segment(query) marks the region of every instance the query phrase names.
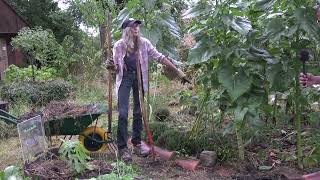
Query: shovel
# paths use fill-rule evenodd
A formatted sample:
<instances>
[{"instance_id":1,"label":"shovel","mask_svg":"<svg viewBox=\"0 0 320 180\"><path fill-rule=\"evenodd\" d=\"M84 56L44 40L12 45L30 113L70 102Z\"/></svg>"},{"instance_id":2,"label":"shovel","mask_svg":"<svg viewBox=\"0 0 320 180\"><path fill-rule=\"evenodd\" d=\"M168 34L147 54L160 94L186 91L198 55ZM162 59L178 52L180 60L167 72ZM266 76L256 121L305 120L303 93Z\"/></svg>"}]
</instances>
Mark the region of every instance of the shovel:
<instances>
[{"instance_id":1,"label":"shovel","mask_svg":"<svg viewBox=\"0 0 320 180\"><path fill-rule=\"evenodd\" d=\"M141 55L139 51L137 46L136 45L135 50L137 59L136 64L137 70L137 74L139 90L140 110L141 108L142 117L147 136L147 141L148 139L149 146L143 142L142 141L142 145L146 145L147 146L151 149L151 153L154 160L155 160L155 154L159 155L162 158L166 160L172 159L175 154L175 153L161 148L154 145L154 142L152 134L149 127L148 118L145 108L144 99L143 87L141 69Z\"/></svg>"},{"instance_id":2,"label":"shovel","mask_svg":"<svg viewBox=\"0 0 320 180\"><path fill-rule=\"evenodd\" d=\"M166 150L154 145L152 134L150 130L147 117L148 117L145 110L143 92L143 86L141 76L142 78L141 69L141 63L140 65L141 60L141 56L139 51L137 47L135 47L135 51L137 54L137 59L136 63L137 69L137 74L139 90L139 94L140 106L143 120L145 129L147 134L147 138L149 143L149 145L142 141L142 145L147 147L151 149L153 160L155 160L155 156L156 154L161 158L165 160L172 160L175 156L175 152L170 151ZM199 161L195 160L191 160L185 159L187 160L176 160L175 163L185 169L193 171L195 170L199 163Z\"/></svg>"},{"instance_id":3,"label":"shovel","mask_svg":"<svg viewBox=\"0 0 320 180\"><path fill-rule=\"evenodd\" d=\"M115 144L113 139L112 138L112 83L113 85L112 78L112 71L114 71L110 68L109 70L108 68L108 121L107 136L108 140L107 145L109 150L116 152L117 151L117 147ZM111 30L112 26L111 25L112 21L111 16L111 12L108 12L107 18L108 20L107 32L108 48L106 51L104 47L105 42L105 38L104 34L102 34L101 39L101 41L103 49L105 59L109 59L110 60L112 59L111 42Z\"/></svg>"}]
</instances>

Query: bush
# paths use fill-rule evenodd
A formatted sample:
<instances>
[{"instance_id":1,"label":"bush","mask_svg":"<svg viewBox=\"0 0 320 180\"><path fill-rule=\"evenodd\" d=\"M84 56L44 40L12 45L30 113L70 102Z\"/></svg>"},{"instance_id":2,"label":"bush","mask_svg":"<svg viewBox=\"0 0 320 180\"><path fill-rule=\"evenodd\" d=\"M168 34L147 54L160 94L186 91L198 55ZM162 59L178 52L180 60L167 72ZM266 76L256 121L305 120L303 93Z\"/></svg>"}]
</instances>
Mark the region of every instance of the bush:
<instances>
[{"instance_id":1,"label":"bush","mask_svg":"<svg viewBox=\"0 0 320 180\"><path fill-rule=\"evenodd\" d=\"M236 150L235 152L236 147L233 146L237 145L233 143L232 137L224 136L220 133L210 133L206 132L201 134L197 139L190 138L191 131L184 131L173 128L175 127L170 127L164 123L158 122L154 122L149 124L155 143L161 147L174 151L178 151L184 154L191 155L199 155L203 150L207 150L216 151L219 161L225 161L232 158L236 157Z\"/></svg>"},{"instance_id":2,"label":"bush","mask_svg":"<svg viewBox=\"0 0 320 180\"><path fill-rule=\"evenodd\" d=\"M1 88L1 98L13 103L24 102L30 103L34 105L45 105L51 101L56 100L54 101L59 101L64 100L69 97L72 91L73 91L73 87L67 82L62 80L53 80L55 81L37 82L17 82L6 85Z\"/></svg>"},{"instance_id":3,"label":"bush","mask_svg":"<svg viewBox=\"0 0 320 180\"><path fill-rule=\"evenodd\" d=\"M6 71L5 72L5 81L8 82L28 81L31 81L33 77L32 76L32 68L33 67L29 66L25 68L20 68L14 65L10 65ZM35 79L38 80L42 81L47 80L53 80L56 76L57 78L57 71L55 70L57 69L44 67L40 69L36 69L36 67L34 67Z\"/></svg>"}]
</instances>

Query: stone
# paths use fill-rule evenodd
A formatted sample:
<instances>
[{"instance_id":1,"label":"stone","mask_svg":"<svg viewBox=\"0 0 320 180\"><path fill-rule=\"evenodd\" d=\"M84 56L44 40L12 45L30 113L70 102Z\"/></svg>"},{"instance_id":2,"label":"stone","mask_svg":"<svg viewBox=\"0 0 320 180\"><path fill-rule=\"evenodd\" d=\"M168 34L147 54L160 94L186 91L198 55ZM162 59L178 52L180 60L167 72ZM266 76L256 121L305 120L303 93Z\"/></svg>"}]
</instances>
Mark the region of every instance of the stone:
<instances>
[{"instance_id":1,"label":"stone","mask_svg":"<svg viewBox=\"0 0 320 180\"><path fill-rule=\"evenodd\" d=\"M200 163L204 166L211 167L209 166L214 166L216 162L217 158L217 155L215 151L202 151L200 154Z\"/></svg>"}]
</instances>

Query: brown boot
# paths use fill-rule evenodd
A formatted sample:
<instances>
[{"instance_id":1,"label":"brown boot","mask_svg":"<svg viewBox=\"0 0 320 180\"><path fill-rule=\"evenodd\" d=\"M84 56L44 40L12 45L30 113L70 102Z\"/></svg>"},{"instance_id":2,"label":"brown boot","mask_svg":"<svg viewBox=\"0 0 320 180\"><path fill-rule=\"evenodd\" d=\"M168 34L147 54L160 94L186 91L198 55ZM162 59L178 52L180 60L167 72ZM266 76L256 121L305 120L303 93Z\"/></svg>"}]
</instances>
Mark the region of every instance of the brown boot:
<instances>
[{"instance_id":1,"label":"brown boot","mask_svg":"<svg viewBox=\"0 0 320 180\"><path fill-rule=\"evenodd\" d=\"M136 155L140 156L145 157L149 155L151 150L149 147L144 144L136 144L138 145L134 145L134 147L133 151Z\"/></svg>"},{"instance_id":2,"label":"brown boot","mask_svg":"<svg viewBox=\"0 0 320 180\"><path fill-rule=\"evenodd\" d=\"M122 148L124 149L119 149L119 156L121 160L127 163L127 162L131 162L132 160L131 152L127 149L129 148Z\"/></svg>"}]
</instances>

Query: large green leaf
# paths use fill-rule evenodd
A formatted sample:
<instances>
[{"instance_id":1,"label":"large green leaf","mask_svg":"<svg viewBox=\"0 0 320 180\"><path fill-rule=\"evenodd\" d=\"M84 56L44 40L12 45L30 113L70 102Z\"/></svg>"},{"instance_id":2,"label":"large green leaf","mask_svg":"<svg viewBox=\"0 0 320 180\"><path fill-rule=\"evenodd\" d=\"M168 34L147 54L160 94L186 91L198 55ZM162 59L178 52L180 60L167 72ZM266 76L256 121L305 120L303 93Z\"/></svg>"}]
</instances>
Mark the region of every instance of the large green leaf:
<instances>
[{"instance_id":1,"label":"large green leaf","mask_svg":"<svg viewBox=\"0 0 320 180\"><path fill-rule=\"evenodd\" d=\"M247 35L252 29L252 27L251 22L247 19L243 17L237 16L234 17L229 15L230 16L223 16L222 19L224 23L232 28L238 32L243 35Z\"/></svg>"},{"instance_id":2,"label":"large green leaf","mask_svg":"<svg viewBox=\"0 0 320 180\"><path fill-rule=\"evenodd\" d=\"M180 29L175 20L170 14L165 13L160 15L158 21L159 19L160 24L168 28L170 33L172 33L170 34L178 39L180 39L181 35L180 34Z\"/></svg>"},{"instance_id":3,"label":"large green leaf","mask_svg":"<svg viewBox=\"0 0 320 180\"><path fill-rule=\"evenodd\" d=\"M147 11L149 11L153 9L155 5L156 1L154 0L142 0L144 6Z\"/></svg>"},{"instance_id":4,"label":"large green leaf","mask_svg":"<svg viewBox=\"0 0 320 180\"><path fill-rule=\"evenodd\" d=\"M200 3L198 3L194 6L190 8L185 12L182 15L183 19L194 18L199 16L203 14L207 14L210 8L209 6L206 6L199 2Z\"/></svg>"},{"instance_id":5,"label":"large green leaf","mask_svg":"<svg viewBox=\"0 0 320 180\"><path fill-rule=\"evenodd\" d=\"M237 100L240 96L249 91L252 83L252 78L247 76L243 69L241 68L237 70L234 68L229 64L228 65L224 65L219 69L218 76L219 82L226 88L228 93L233 101Z\"/></svg>"},{"instance_id":6,"label":"large green leaf","mask_svg":"<svg viewBox=\"0 0 320 180\"><path fill-rule=\"evenodd\" d=\"M244 119L247 112L248 112L248 108L246 107L243 108L242 106L237 106L235 110L234 109L235 121L238 122L243 122Z\"/></svg>"},{"instance_id":7,"label":"large green leaf","mask_svg":"<svg viewBox=\"0 0 320 180\"><path fill-rule=\"evenodd\" d=\"M272 35L280 33L284 30L284 26L283 28L284 23L283 19L279 18L273 18L275 19L271 19L268 24L266 30L267 34L272 34Z\"/></svg>"},{"instance_id":8,"label":"large green leaf","mask_svg":"<svg viewBox=\"0 0 320 180\"><path fill-rule=\"evenodd\" d=\"M157 26L152 26L151 29L143 28L141 30L142 35L146 38L150 40L153 45L156 46L158 42L161 38L162 37L162 33L159 28L155 27Z\"/></svg>"},{"instance_id":9,"label":"large green leaf","mask_svg":"<svg viewBox=\"0 0 320 180\"><path fill-rule=\"evenodd\" d=\"M301 28L308 33L309 37L313 38L315 40L319 43L320 43L320 38L319 33L320 35L320 29L318 24L316 24L315 17L308 13L308 9L304 8L297 8L294 15L297 21L297 22L300 26L300 28Z\"/></svg>"},{"instance_id":10,"label":"large green leaf","mask_svg":"<svg viewBox=\"0 0 320 180\"><path fill-rule=\"evenodd\" d=\"M278 62L271 56L271 55L268 51L264 49L260 49L254 46L252 46L250 47L248 53L249 51L250 57L248 54L248 58L252 59L256 58L257 59L261 59L265 60L268 64L274 64Z\"/></svg>"},{"instance_id":11,"label":"large green leaf","mask_svg":"<svg viewBox=\"0 0 320 180\"><path fill-rule=\"evenodd\" d=\"M208 61L211 57L215 56L221 53L221 48L213 42L206 38L203 38L189 51L188 62L189 60L188 64L193 65L191 64L195 64L202 63Z\"/></svg>"},{"instance_id":12,"label":"large green leaf","mask_svg":"<svg viewBox=\"0 0 320 180\"><path fill-rule=\"evenodd\" d=\"M265 11L269 9L273 6L276 1L274 0L260 0L256 2L256 6L255 7L259 10Z\"/></svg>"},{"instance_id":13,"label":"large green leaf","mask_svg":"<svg viewBox=\"0 0 320 180\"><path fill-rule=\"evenodd\" d=\"M266 72L267 79L269 82L272 90L281 92L286 91L292 82L292 80L294 77L294 76L293 72L289 71L284 71L281 64L280 63L278 64L271 65L267 67Z\"/></svg>"},{"instance_id":14,"label":"large green leaf","mask_svg":"<svg viewBox=\"0 0 320 180\"><path fill-rule=\"evenodd\" d=\"M118 28L120 28L124 21L130 18L131 14L136 10L134 9L129 10L128 8L123 8L125 9L122 9L119 13L117 17L114 21L117 22L118 26Z\"/></svg>"}]
</instances>

